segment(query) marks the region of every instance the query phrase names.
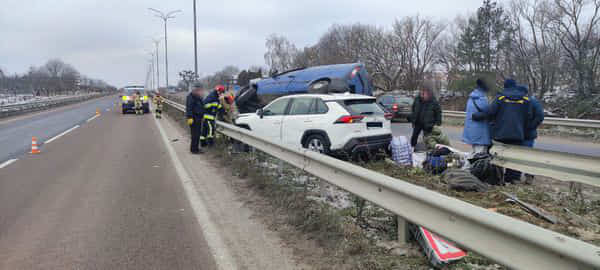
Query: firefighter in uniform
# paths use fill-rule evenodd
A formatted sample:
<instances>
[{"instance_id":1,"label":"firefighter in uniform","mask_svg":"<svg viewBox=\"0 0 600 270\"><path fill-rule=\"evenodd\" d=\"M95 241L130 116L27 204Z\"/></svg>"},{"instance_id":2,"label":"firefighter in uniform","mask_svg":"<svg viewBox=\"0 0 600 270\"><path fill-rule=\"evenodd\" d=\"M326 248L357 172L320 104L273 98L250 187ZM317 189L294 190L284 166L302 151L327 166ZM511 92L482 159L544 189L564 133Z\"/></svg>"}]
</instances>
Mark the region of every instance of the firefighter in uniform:
<instances>
[{"instance_id":1,"label":"firefighter in uniform","mask_svg":"<svg viewBox=\"0 0 600 270\"><path fill-rule=\"evenodd\" d=\"M135 93L134 98L134 105L135 113L138 115L143 114L142 103L142 97L139 91Z\"/></svg>"},{"instance_id":2,"label":"firefighter in uniform","mask_svg":"<svg viewBox=\"0 0 600 270\"><path fill-rule=\"evenodd\" d=\"M222 85L217 85L214 90L210 92L204 100L204 107L205 113L204 113L202 129L202 134L200 138L201 144L204 146L210 146L214 145L215 121L219 113L223 111L223 108L219 99L220 95L225 92L225 87Z\"/></svg>"},{"instance_id":3,"label":"firefighter in uniform","mask_svg":"<svg viewBox=\"0 0 600 270\"><path fill-rule=\"evenodd\" d=\"M156 93L156 94L153 99L153 102L155 106L155 115L157 119L161 119L162 117L162 111L164 99L160 94L161 93Z\"/></svg>"},{"instance_id":4,"label":"firefighter in uniform","mask_svg":"<svg viewBox=\"0 0 600 270\"><path fill-rule=\"evenodd\" d=\"M186 113L187 123L190 127L191 133L191 140L190 151L192 154L196 154L203 153L199 146L201 138L201 132L204 113L205 112L204 107L203 99L204 92L204 88L202 84L197 82L192 86L194 87L191 93L187 96L186 101Z\"/></svg>"},{"instance_id":5,"label":"firefighter in uniform","mask_svg":"<svg viewBox=\"0 0 600 270\"><path fill-rule=\"evenodd\" d=\"M234 104L234 94L230 92L231 93L226 93L222 95L219 97L220 103L223 109L223 113L220 115L219 119L231 124L233 124L233 120L235 119L236 115L236 110Z\"/></svg>"}]
</instances>

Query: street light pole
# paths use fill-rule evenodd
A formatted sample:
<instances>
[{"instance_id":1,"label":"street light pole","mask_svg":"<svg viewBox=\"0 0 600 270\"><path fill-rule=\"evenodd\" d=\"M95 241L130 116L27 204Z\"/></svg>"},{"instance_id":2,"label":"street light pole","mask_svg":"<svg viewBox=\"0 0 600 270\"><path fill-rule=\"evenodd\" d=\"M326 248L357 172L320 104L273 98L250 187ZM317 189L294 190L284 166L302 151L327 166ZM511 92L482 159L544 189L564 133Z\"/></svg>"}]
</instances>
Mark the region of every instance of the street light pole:
<instances>
[{"instance_id":1,"label":"street light pole","mask_svg":"<svg viewBox=\"0 0 600 270\"><path fill-rule=\"evenodd\" d=\"M154 91L158 92L156 85L156 83L155 79L156 79L154 66L154 54L153 52L149 52L149 54L151 57L150 62L149 60L150 66L152 79L151 80L151 85L152 85L151 89L156 90Z\"/></svg>"},{"instance_id":2,"label":"street light pole","mask_svg":"<svg viewBox=\"0 0 600 270\"><path fill-rule=\"evenodd\" d=\"M168 49L167 28L167 23L168 19L171 19L175 18L174 14L175 14L182 11L180 10L174 10L166 14L156 9L150 8L148 9L154 12L156 17L158 17L162 19L164 23L164 30L165 34L164 38L165 42L165 74L166 88L168 89L169 85L168 78Z\"/></svg>"},{"instance_id":3,"label":"street light pole","mask_svg":"<svg viewBox=\"0 0 600 270\"><path fill-rule=\"evenodd\" d=\"M196 6L196 0L193 0L193 14L194 20L193 18L194 26L194 70L196 77L198 73L198 66L197 47L197 25Z\"/></svg>"},{"instance_id":4,"label":"street light pole","mask_svg":"<svg viewBox=\"0 0 600 270\"><path fill-rule=\"evenodd\" d=\"M159 49L160 39L153 39L153 42L155 46L156 65L156 82L157 90L160 86L159 77L160 72L159 71Z\"/></svg>"}]
</instances>

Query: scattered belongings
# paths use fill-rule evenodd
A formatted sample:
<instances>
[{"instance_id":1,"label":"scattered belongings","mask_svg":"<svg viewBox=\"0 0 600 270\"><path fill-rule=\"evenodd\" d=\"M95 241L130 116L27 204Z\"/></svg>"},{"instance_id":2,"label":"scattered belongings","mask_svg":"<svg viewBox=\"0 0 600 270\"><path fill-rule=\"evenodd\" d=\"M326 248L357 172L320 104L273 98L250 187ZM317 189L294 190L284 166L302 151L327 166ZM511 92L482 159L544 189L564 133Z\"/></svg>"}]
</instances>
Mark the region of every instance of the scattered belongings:
<instances>
[{"instance_id":1,"label":"scattered belongings","mask_svg":"<svg viewBox=\"0 0 600 270\"><path fill-rule=\"evenodd\" d=\"M501 168L491 163L492 156L487 153L478 153L468 160L471 165L470 168L470 172L480 180L486 183L493 185L504 185L503 174Z\"/></svg>"},{"instance_id":2,"label":"scattered belongings","mask_svg":"<svg viewBox=\"0 0 600 270\"><path fill-rule=\"evenodd\" d=\"M488 190L489 186L481 181L473 175L468 171L460 169L450 169L446 171L441 175L442 181L446 182L451 189L459 191L465 191L484 192Z\"/></svg>"},{"instance_id":3,"label":"scattered belongings","mask_svg":"<svg viewBox=\"0 0 600 270\"><path fill-rule=\"evenodd\" d=\"M413 165L413 149L408 140L405 136L394 136L391 142L389 147L391 152L392 160L396 162L398 165L411 166Z\"/></svg>"},{"instance_id":4,"label":"scattered belongings","mask_svg":"<svg viewBox=\"0 0 600 270\"><path fill-rule=\"evenodd\" d=\"M505 192L500 192L509 198L506 201L518 204L520 206L528 212L535 216L540 218L553 224L557 224L557 218L548 214L546 214L536 207L522 201L518 199L515 195Z\"/></svg>"}]
</instances>

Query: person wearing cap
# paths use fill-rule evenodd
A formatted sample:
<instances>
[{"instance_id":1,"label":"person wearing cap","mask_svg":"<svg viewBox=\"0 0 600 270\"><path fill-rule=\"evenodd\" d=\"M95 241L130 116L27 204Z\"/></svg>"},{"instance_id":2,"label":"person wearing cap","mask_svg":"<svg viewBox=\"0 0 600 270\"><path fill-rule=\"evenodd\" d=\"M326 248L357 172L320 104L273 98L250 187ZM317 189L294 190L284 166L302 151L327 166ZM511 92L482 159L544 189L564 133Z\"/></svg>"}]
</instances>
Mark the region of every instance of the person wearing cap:
<instances>
[{"instance_id":1,"label":"person wearing cap","mask_svg":"<svg viewBox=\"0 0 600 270\"><path fill-rule=\"evenodd\" d=\"M203 152L200 148L200 144L202 129L202 120L204 117L204 112L205 114L203 99L205 89L200 81L193 84L193 89L188 95L186 99L186 113L187 123L190 127L191 133L191 139L190 152L193 154L198 154Z\"/></svg>"},{"instance_id":2,"label":"person wearing cap","mask_svg":"<svg viewBox=\"0 0 600 270\"><path fill-rule=\"evenodd\" d=\"M225 89L224 85L217 85L206 97L203 102L205 112L203 117L202 134L200 140L202 146L210 146L214 145L215 122L217 115L223 111L223 107L219 99L220 95L224 93Z\"/></svg>"},{"instance_id":3,"label":"person wearing cap","mask_svg":"<svg viewBox=\"0 0 600 270\"><path fill-rule=\"evenodd\" d=\"M489 107L488 118L492 123L491 128L492 138L496 141L506 144L523 146L526 136L527 128L529 127L533 112L533 108L530 100L526 93L518 89L516 81L512 79L507 79L504 84L504 89L499 93ZM506 168L504 175L504 181L515 184L519 182L521 178L521 172Z\"/></svg>"}]
</instances>

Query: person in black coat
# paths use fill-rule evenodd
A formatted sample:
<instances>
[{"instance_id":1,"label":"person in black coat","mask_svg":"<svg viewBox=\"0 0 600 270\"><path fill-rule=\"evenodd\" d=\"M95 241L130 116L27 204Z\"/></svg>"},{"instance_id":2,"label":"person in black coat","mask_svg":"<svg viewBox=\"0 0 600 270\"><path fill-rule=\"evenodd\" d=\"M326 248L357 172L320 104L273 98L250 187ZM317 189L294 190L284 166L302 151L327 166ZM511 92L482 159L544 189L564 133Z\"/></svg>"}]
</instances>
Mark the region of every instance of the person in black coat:
<instances>
[{"instance_id":1,"label":"person in black coat","mask_svg":"<svg viewBox=\"0 0 600 270\"><path fill-rule=\"evenodd\" d=\"M526 93L518 89L516 81L509 79L505 81L504 88L496 97L490 105L488 116L492 124L492 135L493 139L505 144L516 145L523 145L528 131L529 133L530 122L532 118L533 108L530 100ZM505 176L505 182L516 182L520 180L521 176L521 172L509 169L506 169Z\"/></svg>"},{"instance_id":2,"label":"person in black coat","mask_svg":"<svg viewBox=\"0 0 600 270\"><path fill-rule=\"evenodd\" d=\"M420 134L423 130L424 136L428 136L432 131L434 126L441 126L442 122L442 112L441 107L433 94L432 84L425 83L421 89L420 94L414 101L412 105L412 113L408 120L412 123L413 129L411 140L411 144L413 148L416 146Z\"/></svg>"},{"instance_id":3,"label":"person in black coat","mask_svg":"<svg viewBox=\"0 0 600 270\"><path fill-rule=\"evenodd\" d=\"M202 122L203 117L205 112L203 100L204 92L204 88L202 84L198 82L193 84L193 89L188 95L186 99L186 113L187 123L190 127L191 133L191 139L190 152L193 154L198 154L204 152L199 148L200 141Z\"/></svg>"}]
</instances>

